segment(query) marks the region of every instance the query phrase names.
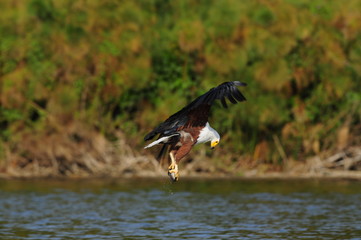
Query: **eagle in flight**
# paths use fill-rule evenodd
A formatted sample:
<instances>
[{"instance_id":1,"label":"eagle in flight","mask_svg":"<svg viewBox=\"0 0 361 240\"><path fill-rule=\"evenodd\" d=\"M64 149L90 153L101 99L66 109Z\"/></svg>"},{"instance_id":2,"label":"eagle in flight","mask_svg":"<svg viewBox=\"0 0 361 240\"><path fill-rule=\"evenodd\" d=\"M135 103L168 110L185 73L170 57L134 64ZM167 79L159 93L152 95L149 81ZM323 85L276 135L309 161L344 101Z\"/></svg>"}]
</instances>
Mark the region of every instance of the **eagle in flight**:
<instances>
[{"instance_id":1,"label":"eagle in flight","mask_svg":"<svg viewBox=\"0 0 361 240\"><path fill-rule=\"evenodd\" d=\"M237 86L246 86L246 84L238 81L231 82L225 82L203 94L179 111L171 116L145 136L143 140L147 141L152 139L156 136L159 135L158 139L144 147L149 148L160 144L164 144L159 155L160 157L169 145L169 154L171 159L171 163L168 169L168 174L172 181L177 181L179 177L178 168L178 164L181 159L188 154L194 145L201 143L211 142L211 146L212 150L220 141L220 136L216 130L212 128L208 122L208 118L210 111L210 109L215 100L220 100L224 108L227 108L226 99L227 97L231 103L235 104L246 100L242 93L238 90Z\"/></svg>"}]
</instances>

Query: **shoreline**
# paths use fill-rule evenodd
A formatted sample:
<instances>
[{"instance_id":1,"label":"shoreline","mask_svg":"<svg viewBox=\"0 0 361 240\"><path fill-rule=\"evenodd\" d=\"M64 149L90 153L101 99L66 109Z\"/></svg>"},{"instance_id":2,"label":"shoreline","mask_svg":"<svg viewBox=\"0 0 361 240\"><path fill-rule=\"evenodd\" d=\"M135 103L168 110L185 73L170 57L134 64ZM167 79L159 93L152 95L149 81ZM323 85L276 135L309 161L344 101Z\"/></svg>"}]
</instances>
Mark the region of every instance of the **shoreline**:
<instances>
[{"instance_id":1,"label":"shoreline","mask_svg":"<svg viewBox=\"0 0 361 240\"><path fill-rule=\"evenodd\" d=\"M168 179L166 162L158 161L150 154L145 155L129 146L124 137L120 137L116 146L109 143L104 137L97 134L98 138L90 138L82 144L69 143L62 145L51 145L52 151L41 148L25 148L30 151L27 156L23 156L17 152L9 153L7 158L0 167L0 179L126 179L149 178L163 178ZM325 153L302 160L287 159L283 164L277 165L248 158L240 158L235 162L225 162L221 164L202 154L196 155L188 160L180 163L180 180L189 178L202 179L310 179L314 178L321 179L354 179L361 180L361 146L350 146L342 150Z\"/></svg>"},{"instance_id":2,"label":"shoreline","mask_svg":"<svg viewBox=\"0 0 361 240\"><path fill-rule=\"evenodd\" d=\"M347 180L361 181L361 171L326 171L322 173L297 173L297 174L290 172L272 172L260 174L253 174L253 171L246 171L243 175L229 174L207 174L203 173L199 174L194 173L181 175L180 180L178 181L201 180L275 180ZM0 174L0 180L21 180L25 181L30 180L48 180L71 181L78 180L82 181L105 180L148 180L146 179L160 180L169 179L165 171L164 174L138 174L118 176L15 176L8 174Z\"/></svg>"}]
</instances>

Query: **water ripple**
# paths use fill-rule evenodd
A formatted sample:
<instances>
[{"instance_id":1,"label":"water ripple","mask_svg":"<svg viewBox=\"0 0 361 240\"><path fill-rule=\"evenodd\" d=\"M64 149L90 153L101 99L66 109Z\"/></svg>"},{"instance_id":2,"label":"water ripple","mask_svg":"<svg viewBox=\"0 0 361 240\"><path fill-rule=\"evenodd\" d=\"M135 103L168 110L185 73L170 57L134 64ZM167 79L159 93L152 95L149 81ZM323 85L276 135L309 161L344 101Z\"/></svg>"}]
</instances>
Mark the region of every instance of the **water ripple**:
<instances>
[{"instance_id":1,"label":"water ripple","mask_svg":"<svg viewBox=\"0 0 361 240\"><path fill-rule=\"evenodd\" d=\"M138 185L134 187L131 181L98 186L87 183L86 187L79 186L75 189L67 186L68 182L52 187L46 184L46 190L40 187L43 183L34 183L40 184L39 188L29 190L27 184L35 184L30 182L23 182L24 188L17 186L16 190L8 186L0 185L0 239L149 239L305 239L358 239L361 234L361 210L359 206L361 196L360 183L350 183L352 187L346 192L341 188L332 191L324 186L318 191L318 183L306 182L311 188L307 193L303 185L298 183L300 188L295 187L292 191L282 188L270 190L270 186L274 186L274 182L252 182L256 188L252 190L248 187L250 182L234 181L212 182L186 182L177 186L171 186L166 190L156 182L151 186ZM238 188L241 184L245 188Z\"/></svg>"}]
</instances>

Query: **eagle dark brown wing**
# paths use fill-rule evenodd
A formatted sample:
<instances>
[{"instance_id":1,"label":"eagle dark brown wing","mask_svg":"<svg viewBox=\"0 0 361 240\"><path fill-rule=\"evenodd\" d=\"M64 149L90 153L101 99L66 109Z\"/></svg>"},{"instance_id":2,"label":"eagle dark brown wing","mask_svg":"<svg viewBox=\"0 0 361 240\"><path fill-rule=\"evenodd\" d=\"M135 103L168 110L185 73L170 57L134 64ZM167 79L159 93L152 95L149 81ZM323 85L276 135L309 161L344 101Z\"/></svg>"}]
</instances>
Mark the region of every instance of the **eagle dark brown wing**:
<instances>
[{"instance_id":1,"label":"eagle dark brown wing","mask_svg":"<svg viewBox=\"0 0 361 240\"><path fill-rule=\"evenodd\" d=\"M182 109L176 113L171 116L152 131L145 136L144 140L149 140L160 133L161 136L165 136L173 133L185 127L194 126L192 127L201 126L205 126L208 120L210 108L215 100L220 100L223 106L223 107L227 108L226 99L228 98L231 103L236 104L238 100L240 102L247 100L239 90L238 90L237 86L246 86L246 84L238 81L231 82L225 82L216 87L211 89L206 93L200 96L193 101Z\"/></svg>"}]
</instances>

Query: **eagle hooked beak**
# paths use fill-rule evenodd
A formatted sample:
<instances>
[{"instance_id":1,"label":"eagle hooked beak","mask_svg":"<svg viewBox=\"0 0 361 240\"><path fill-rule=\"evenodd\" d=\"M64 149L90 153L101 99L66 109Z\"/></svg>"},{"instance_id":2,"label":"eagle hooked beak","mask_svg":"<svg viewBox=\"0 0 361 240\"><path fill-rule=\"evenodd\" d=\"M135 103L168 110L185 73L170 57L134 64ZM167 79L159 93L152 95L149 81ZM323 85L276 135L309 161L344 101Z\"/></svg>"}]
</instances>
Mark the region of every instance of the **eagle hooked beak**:
<instances>
[{"instance_id":1,"label":"eagle hooked beak","mask_svg":"<svg viewBox=\"0 0 361 240\"><path fill-rule=\"evenodd\" d=\"M220 141L212 141L211 144L211 149L214 149L215 147L219 142Z\"/></svg>"}]
</instances>

